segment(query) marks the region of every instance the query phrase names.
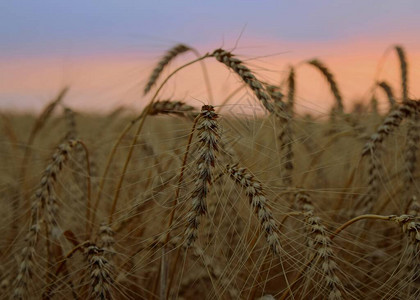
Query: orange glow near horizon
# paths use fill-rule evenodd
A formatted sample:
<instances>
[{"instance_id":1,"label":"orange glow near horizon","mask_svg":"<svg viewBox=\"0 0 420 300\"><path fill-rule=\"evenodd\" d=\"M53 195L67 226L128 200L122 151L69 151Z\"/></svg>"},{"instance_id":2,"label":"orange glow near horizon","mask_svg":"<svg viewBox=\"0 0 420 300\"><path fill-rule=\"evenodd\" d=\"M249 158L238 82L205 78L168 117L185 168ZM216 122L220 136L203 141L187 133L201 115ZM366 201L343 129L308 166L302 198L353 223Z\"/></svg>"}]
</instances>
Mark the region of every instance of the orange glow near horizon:
<instances>
[{"instance_id":1,"label":"orange glow near horizon","mask_svg":"<svg viewBox=\"0 0 420 300\"><path fill-rule=\"evenodd\" d=\"M68 59L48 58L32 58L13 60L0 58L0 104L2 109L21 110L38 110L50 100L59 89L66 85L71 86L70 95L65 99L65 104L78 110L86 110L96 112L106 112L122 104L137 109L150 100L150 96L142 98L142 89L151 71L162 53L157 53L155 59L146 59L139 54L134 56L126 55L91 56ZM329 91L329 87L318 71L301 62L316 57L323 61L330 69L334 75L343 95L345 107L350 111L353 101L368 102L372 94L371 89L376 80L386 80L394 89L396 96L400 94L400 76L399 63L394 50L390 49L384 58L385 50L392 45L383 41L370 41L361 39L342 43L271 43L267 41L255 41L252 45L264 45L256 48L258 53L253 55L253 48L237 48L233 53L246 54L240 57L262 80L278 85L287 75L288 65L296 65L297 110L301 112L312 112L318 114L326 114L333 103L333 99ZM181 72L169 82L162 96L184 100L197 106L208 100L200 66L198 63ZM206 63L209 70L216 105L220 104L227 95L239 86L240 82L236 76L226 70L224 66L212 59L208 59ZM407 53L409 72L410 95L414 98L420 96L420 88L416 84L416 79L420 77L420 44L412 42L407 44L402 43ZM189 53L171 64L170 69L194 58ZM383 92L377 89L376 95L382 108L387 108ZM236 99L247 96L252 97L248 89L237 93ZM263 57L277 52L282 54ZM231 104L239 103L235 98ZM169 75L168 70L163 75Z\"/></svg>"}]
</instances>

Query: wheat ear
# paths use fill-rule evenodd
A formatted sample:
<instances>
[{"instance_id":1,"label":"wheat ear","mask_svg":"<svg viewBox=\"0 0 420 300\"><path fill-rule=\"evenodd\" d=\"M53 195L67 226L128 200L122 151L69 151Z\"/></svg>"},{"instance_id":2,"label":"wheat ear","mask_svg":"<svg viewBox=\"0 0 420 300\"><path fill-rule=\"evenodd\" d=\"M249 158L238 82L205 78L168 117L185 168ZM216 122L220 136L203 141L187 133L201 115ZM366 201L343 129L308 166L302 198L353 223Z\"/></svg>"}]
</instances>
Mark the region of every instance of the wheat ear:
<instances>
[{"instance_id":1,"label":"wheat ear","mask_svg":"<svg viewBox=\"0 0 420 300\"><path fill-rule=\"evenodd\" d=\"M90 174L86 174L85 170L86 152L84 147L82 143L78 143L75 147L74 152L73 159L70 163L71 168L73 169L72 176L74 177L75 185L82 192L77 194L78 204L84 204L87 197L87 193L89 188L87 185L86 177L92 174L92 166L91 161L88 169ZM69 108L65 108L64 112L64 116L67 129L67 132L64 138L64 141L70 140L74 140L78 138L78 133L76 123L75 115L74 111Z\"/></svg>"},{"instance_id":2,"label":"wheat ear","mask_svg":"<svg viewBox=\"0 0 420 300\"><path fill-rule=\"evenodd\" d=\"M413 183L413 178L416 167L416 163L417 157L416 153L418 148L417 144L420 139L419 128L420 130L420 120L419 113L418 111L410 115L409 119L407 135L407 140L405 152L404 184L407 184L407 187L411 187ZM395 48L400 62L401 78L401 85L402 99L404 105L410 102L408 95L408 65L405 52L401 46L397 45ZM403 206L405 208L410 200L412 188L407 188L404 193Z\"/></svg>"},{"instance_id":3,"label":"wheat ear","mask_svg":"<svg viewBox=\"0 0 420 300\"><path fill-rule=\"evenodd\" d=\"M380 146L385 138L395 129L401 124L402 120L418 113L420 106L418 101L408 100L401 104L398 108L389 113L382 124L378 128L377 132L373 134L363 148L362 153L362 157L369 156L369 184L367 193L362 197L360 202L363 207L363 213L371 211L375 200L378 195L379 191L380 177L382 166L380 162L381 152Z\"/></svg>"},{"instance_id":4,"label":"wheat ear","mask_svg":"<svg viewBox=\"0 0 420 300\"><path fill-rule=\"evenodd\" d=\"M208 193L208 187L211 183L212 175L211 169L215 166L216 156L218 149L219 140L218 125L217 120L218 116L215 112L213 106L207 105L203 105L200 116L197 122L198 139L200 144L199 149L199 156L196 162L197 168L195 187L190 196L192 203L192 210L187 214L188 224L185 233L186 246L191 246L197 238L198 234L198 228L200 224L200 217L206 214L207 210L206 198Z\"/></svg>"},{"instance_id":5,"label":"wheat ear","mask_svg":"<svg viewBox=\"0 0 420 300\"><path fill-rule=\"evenodd\" d=\"M404 197L402 205L404 209L406 208L413 195L410 193L413 193L413 187L415 187L415 174L417 167L417 152L419 147L418 145L420 141L420 114L417 112L412 115L409 119L407 133L405 149L404 154L404 164L403 179L405 188Z\"/></svg>"},{"instance_id":6,"label":"wheat ear","mask_svg":"<svg viewBox=\"0 0 420 300\"><path fill-rule=\"evenodd\" d=\"M242 61L237 58L235 58L233 54L225 50L219 48L214 51L211 55L231 69L240 76L240 77L252 90L256 96L262 103L265 108L271 113L279 114L272 102L270 97L263 85L255 76L249 68L244 65Z\"/></svg>"},{"instance_id":7,"label":"wheat ear","mask_svg":"<svg viewBox=\"0 0 420 300\"><path fill-rule=\"evenodd\" d=\"M398 224L408 240L408 244L407 253L408 258L406 261L406 272L408 276L408 299L412 300L419 299L420 295L420 259L419 255L420 251L420 224L419 220L417 216L407 215L403 215L399 216L390 216L390 220Z\"/></svg>"},{"instance_id":8,"label":"wheat ear","mask_svg":"<svg viewBox=\"0 0 420 300\"><path fill-rule=\"evenodd\" d=\"M363 148L362 152L362 156L365 156L374 151L378 144L382 143L385 137L386 138L394 129L398 128L402 120L414 114L419 112L420 108L420 101L408 100L397 108L388 114L384 121L379 127L376 132L370 138Z\"/></svg>"},{"instance_id":9,"label":"wheat ear","mask_svg":"<svg viewBox=\"0 0 420 300\"><path fill-rule=\"evenodd\" d=\"M408 100L408 66L404 49L400 46L396 45L395 48L396 51L400 62L401 78L402 96L402 100L403 102L407 100Z\"/></svg>"},{"instance_id":10,"label":"wheat ear","mask_svg":"<svg viewBox=\"0 0 420 300\"><path fill-rule=\"evenodd\" d=\"M148 113L150 114L148 115L169 114L174 114L182 116L185 116L185 114L190 112L194 110L194 107L188 105L181 101L161 100L162 101L157 101L152 105L151 109Z\"/></svg>"},{"instance_id":11,"label":"wheat ear","mask_svg":"<svg viewBox=\"0 0 420 300\"><path fill-rule=\"evenodd\" d=\"M115 244L114 236L114 232L113 229L106 223L104 222L100 224L99 231L98 230L99 240L100 241L99 245L104 251L106 253L103 255L109 259L112 257L115 252L113 245Z\"/></svg>"},{"instance_id":12,"label":"wheat ear","mask_svg":"<svg viewBox=\"0 0 420 300\"><path fill-rule=\"evenodd\" d=\"M389 102L390 107L390 111L391 111L397 107L397 103L392 89L390 85L386 82L384 81L382 81L378 83L378 86L380 86L386 94Z\"/></svg>"},{"instance_id":13,"label":"wheat ear","mask_svg":"<svg viewBox=\"0 0 420 300\"><path fill-rule=\"evenodd\" d=\"M306 225L307 244L312 252L312 257L309 259L314 263L310 266L314 268L318 265L320 267L325 285L329 292L328 299L342 299L342 291L344 291L344 287L341 281L337 275L338 269L334 252L332 248L332 242L327 232L326 228L323 224L320 218L314 215L314 207L310 196L304 192L298 192L296 195L296 203L300 206L304 216ZM306 276L309 276L310 272L308 272Z\"/></svg>"},{"instance_id":14,"label":"wheat ear","mask_svg":"<svg viewBox=\"0 0 420 300\"><path fill-rule=\"evenodd\" d=\"M382 170L382 165L380 161L381 151L380 147L383 141L394 129L398 128L402 121L404 119L417 113L419 105L416 101L408 100L400 105L398 108L389 113L382 124L377 130L377 132L372 135L369 140L364 146L362 150L362 157L369 157L369 170L368 189L365 195L362 196L358 205L362 205L362 213L370 212L377 197L379 193L380 177Z\"/></svg>"},{"instance_id":15,"label":"wheat ear","mask_svg":"<svg viewBox=\"0 0 420 300\"><path fill-rule=\"evenodd\" d=\"M227 165L226 169L231 178L240 186L245 189L245 191L249 199L249 202L257 217L260 223L262 230L265 234L267 242L271 251L276 255L280 254L281 250L281 245L279 237L279 231L278 226L273 216L271 209L268 204L265 195L262 184L249 173L245 168L241 168L236 165Z\"/></svg>"},{"instance_id":16,"label":"wheat ear","mask_svg":"<svg viewBox=\"0 0 420 300\"><path fill-rule=\"evenodd\" d=\"M288 85L287 104L288 112L291 117L293 117L294 113L295 97L296 82L295 79L295 71L293 66L291 66L289 72L288 78L287 81Z\"/></svg>"},{"instance_id":17,"label":"wheat ear","mask_svg":"<svg viewBox=\"0 0 420 300\"><path fill-rule=\"evenodd\" d=\"M22 191L26 189L26 170L31 154L32 145L38 132L43 128L45 124L52 114L55 109L65 96L70 88L66 87L61 90L57 96L46 106L37 119L31 130L28 140L26 144L25 152L23 158L20 173L20 178L22 187ZM25 199L29 204L29 199L27 199L25 194ZM28 209L30 206L28 204Z\"/></svg>"},{"instance_id":18,"label":"wheat ear","mask_svg":"<svg viewBox=\"0 0 420 300\"><path fill-rule=\"evenodd\" d=\"M281 152L282 164L284 171L282 177L283 185L290 187L293 183L293 171L294 167L293 160L294 155L293 148L293 133L292 128L293 108L295 93L295 77L294 68L291 66L288 78L288 83L287 106L287 114L290 116L286 120L282 131L279 136L280 140L281 147L282 153Z\"/></svg>"},{"instance_id":19,"label":"wheat ear","mask_svg":"<svg viewBox=\"0 0 420 300\"><path fill-rule=\"evenodd\" d=\"M191 48L183 44L178 44L173 47L174 48L169 49L165 55L161 59L156 66L152 72L146 85L144 89L144 94L147 94L155 83L165 67L166 66L176 57L181 54L188 51L189 50L191 50Z\"/></svg>"},{"instance_id":20,"label":"wheat ear","mask_svg":"<svg viewBox=\"0 0 420 300\"><path fill-rule=\"evenodd\" d=\"M114 281L112 274L112 266L104 256L104 250L94 245L90 245L87 249L87 257L90 271L91 287L91 293L94 299L99 299L104 300L113 298L112 291L111 287Z\"/></svg>"},{"instance_id":21,"label":"wheat ear","mask_svg":"<svg viewBox=\"0 0 420 300\"><path fill-rule=\"evenodd\" d=\"M52 161L48 165L44 172L39 186L34 195L32 207L30 228L25 240L26 244L22 251L22 260L20 264L15 282L15 287L13 295L13 298L18 299L25 299L28 291L28 284L32 276L33 261L35 253L35 249L38 241L37 236L41 227L43 215L42 208L46 207L49 234L58 232L58 228L55 220L56 206L54 190L54 184L63 165L68 160L68 154L78 143L78 141L72 140L60 145L52 157Z\"/></svg>"},{"instance_id":22,"label":"wheat ear","mask_svg":"<svg viewBox=\"0 0 420 300\"><path fill-rule=\"evenodd\" d=\"M281 91L280 87L279 86L271 85L265 85L266 90L269 95L274 102L274 104L282 108L285 108L285 104L283 102L284 95Z\"/></svg>"},{"instance_id":23,"label":"wheat ear","mask_svg":"<svg viewBox=\"0 0 420 300\"><path fill-rule=\"evenodd\" d=\"M343 113L343 109L342 97L337 84L332 73L329 70L322 62L317 59L314 59L307 62L311 65L317 68L324 76L328 82L330 86L331 91L333 94L335 98L337 107L339 113Z\"/></svg>"}]
</instances>

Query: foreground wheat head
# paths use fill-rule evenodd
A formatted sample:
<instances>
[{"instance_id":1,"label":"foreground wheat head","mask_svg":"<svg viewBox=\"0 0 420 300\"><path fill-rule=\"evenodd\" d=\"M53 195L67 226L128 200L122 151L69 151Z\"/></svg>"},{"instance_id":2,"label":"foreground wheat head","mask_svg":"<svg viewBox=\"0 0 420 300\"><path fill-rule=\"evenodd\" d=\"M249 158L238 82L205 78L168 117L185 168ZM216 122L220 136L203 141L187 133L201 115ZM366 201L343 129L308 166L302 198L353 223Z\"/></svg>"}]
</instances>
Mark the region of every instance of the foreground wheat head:
<instances>
[{"instance_id":1,"label":"foreground wheat head","mask_svg":"<svg viewBox=\"0 0 420 300\"><path fill-rule=\"evenodd\" d=\"M197 124L198 139L201 145L198 150L198 154L199 156L196 162L197 168L195 183L195 187L191 194L192 209L187 216L188 221L188 225L185 233L187 246L190 246L194 243L198 236L198 228L200 224L200 217L207 213L207 205L206 200L209 188L212 178L212 169L215 165L216 157L216 153L218 150L219 137L217 120L218 116L215 112L213 107L209 105L203 105Z\"/></svg>"}]
</instances>

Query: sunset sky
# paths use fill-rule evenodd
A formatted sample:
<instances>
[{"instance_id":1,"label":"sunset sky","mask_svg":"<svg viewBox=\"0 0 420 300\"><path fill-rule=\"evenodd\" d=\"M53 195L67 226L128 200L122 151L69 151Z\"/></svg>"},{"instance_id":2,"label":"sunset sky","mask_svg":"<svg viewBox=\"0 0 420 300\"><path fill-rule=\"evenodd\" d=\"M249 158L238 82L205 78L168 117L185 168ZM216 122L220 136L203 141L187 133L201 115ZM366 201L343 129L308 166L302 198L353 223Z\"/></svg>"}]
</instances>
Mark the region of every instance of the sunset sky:
<instances>
[{"instance_id":1,"label":"sunset sky","mask_svg":"<svg viewBox=\"0 0 420 300\"><path fill-rule=\"evenodd\" d=\"M72 107L104 112L122 104L137 108L150 99L142 97L141 91L153 67L168 48L180 42L196 47L202 53L221 47L231 50L247 63L262 79L278 84L284 77L288 66L316 57L324 61L335 75L349 108L353 100L367 99L375 79L386 79L399 92L399 73L396 55L389 47L398 43L406 49L409 62L410 80L410 93L414 98L420 95L417 78L420 78L420 1L242 1L173 1L1 1L0 6L0 109L38 110L65 85L70 85L70 93L65 103ZM302 110L325 112L333 102L325 83L318 73L301 63L297 70L297 102ZM171 80L163 96L177 97L198 105L209 100L202 80L200 68L195 66ZM238 86L238 79L213 60L208 60L216 103ZM194 58L193 54L187 54L173 63L173 67ZM239 97L250 95L245 90ZM382 99L383 95L378 91L378 97Z\"/></svg>"}]
</instances>

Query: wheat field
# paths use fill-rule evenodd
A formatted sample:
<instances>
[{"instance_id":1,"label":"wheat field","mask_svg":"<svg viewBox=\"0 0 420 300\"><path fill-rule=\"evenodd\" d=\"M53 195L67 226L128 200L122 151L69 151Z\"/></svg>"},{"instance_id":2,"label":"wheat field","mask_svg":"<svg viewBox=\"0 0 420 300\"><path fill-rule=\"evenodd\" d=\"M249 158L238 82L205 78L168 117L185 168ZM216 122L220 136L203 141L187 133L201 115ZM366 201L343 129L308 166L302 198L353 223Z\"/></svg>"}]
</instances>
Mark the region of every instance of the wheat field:
<instances>
[{"instance_id":1,"label":"wheat field","mask_svg":"<svg viewBox=\"0 0 420 300\"><path fill-rule=\"evenodd\" d=\"M259 79L246 63L227 50L217 49L200 56L192 47L180 44L168 50L157 64L144 88L144 95L150 94L151 100L140 114L121 108L106 115L95 115L73 110L65 87L38 116L5 112L1 113L1 164L0 275L2 299L329 299L420 299L420 220L418 156L420 136L420 103L410 96L407 72L409 66L404 49L400 46L393 48L401 66L401 86L394 87L379 78L372 81L372 98L353 107L344 107L341 93L330 66L317 59L307 60L306 64L318 71L336 101L328 117L322 118L296 111L295 89L306 83L299 81L299 72L292 65L281 83L268 83ZM208 60L218 61L238 80L264 113L247 117L228 112L229 96L218 104L195 107L178 100L159 98L166 85L179 71L186 72L191 64L203 65L203 80L210 96L212 89L204 63ZM381 93L388 98L387 111L378 110L375 95ZM188 52L197 53L197 58L183 65L177 64L177 58Z\"/></svg>"}]
</instances>

